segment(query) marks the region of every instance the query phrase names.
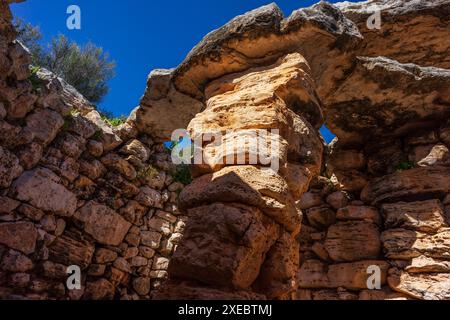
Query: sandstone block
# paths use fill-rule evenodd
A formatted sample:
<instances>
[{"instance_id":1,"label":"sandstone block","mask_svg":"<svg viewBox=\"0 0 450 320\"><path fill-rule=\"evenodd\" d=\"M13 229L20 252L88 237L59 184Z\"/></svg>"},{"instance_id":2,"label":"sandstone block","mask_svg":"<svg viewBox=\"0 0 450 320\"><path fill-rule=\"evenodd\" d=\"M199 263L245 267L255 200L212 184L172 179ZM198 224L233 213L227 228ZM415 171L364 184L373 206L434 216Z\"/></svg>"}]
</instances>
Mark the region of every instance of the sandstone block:
<instances>
[{"instance_id":1,"label":"sandstone block","mask_svg":"<svg viewBox=\"0 0 450 320\"><path fill-rule=\"evenodd\" d=\"M433 166L431 167L424 167L407 170L371 180L370 182L361 193L361 198L364 202L376 204L382 202L388 202L392 200L415 200L419 197L430 196L444 196L450 192L450 167Z\"/></svg>"},{"instance_id":2,"label":"sandstone block","mask_svg":"<svg viewBox=\"0 0 450 320\"><path fill-rule=\"evenodd\" d=\"M408 202L410 203L403 202L390 204L386 204L382 206L386 228L404 228L429 233L429 232L433 233L446 226L444 218L445 216L444 209L441 202L438 200L427 200L429 201L415 202Z\"/></svg>"},{"instance_id":3,"label":"sandstone block","mask_svg":"<svg viewBox=\"0 0 450 320\"><path fill-rule=\"evenodd\" d=\"M423 255L438 259L450 259L450 229L446 228L441 230L437 233L432 235L423 233L417 231L401 229L393 229L382 232L381 239L386 252L385 256L390 259L408 260Z\"/></svg>"},{"instance_id":4,"label":"sandstone block","mask_svg":"<svg viewBox=\"0 0 450 320\"><path fill-rule=\"evenodd\" d=\"M368 259L376 259L380 253L381 249L380 236L378 228L374 223L359 221L353 222L340 222L332 226L328 230L327 237L325 243L325 247L333 261L354 261Z\"/></svg>"},{"instance_id":5,"label":"sandstone block","mask_svg":"<svg viewBox=\"0 0 450 320\"><path fill-rule=\"evenodd\" d=\"M400 292L417 299L426 300L448 300L450 297L450 273L418 274L410 274L406 272L403 272L397 269L391 269L389 272L388 282L390 287L394 290Z\"/></svg>"},{"instance_id":6,"label":"sandstone block","mask_svg":"<svg viewBox=\"0 0 450 320\"><path fill-rule=\"evenodd\" d=\"M93 201L91 201L78 210L76 217L77 219L84 223L84 228L85 232L91 235L97 242L104 244L117 246L122 242L131 226L131 224L124 219L118 214L115 211L104 205L99 204Z\"/></svg>"},{"instance_id":7,"label":"sandstone block","mask_svg":"<svg viewBox=\"0 0 450 320\"><path fill-rule=\"evenodd\" d=\"M77 235L76 233L66 232L65 234L59 237L53 242L49 248L49 260L68 266L73 265L77 265L84 269L90 264L94 253L95 248L93 244Z\"/></svg>"},{"instance_id":8,"label":"sandstone block","mask_svg":"<svg viewBox=\"0 0 450 320\"><path fill-rule=\"evenodd\" d=\"M381 218L379 213L377 209L373 207L361 206L355 206L351 205L338 210L336 216L338 220L360 220L365 221L372 222L378 225L382 224L381 223Z\"/></svg>"},{"instance_id":9,"label":"sandstone block","mask_svg":"<svg viewBox=\"0 0 450 320\"><path fill-rule=\"evenodd\" d=\"M30 115L26 118L27 127L30 131L34 133L35 139L44 145L48 145L52 141L54 140L58 132L64 124L64 120L58 113L48 109L42 109L36 111Z\"/></svg>"},{"instance_id":10,"label":"sandstone block","mask_svg":"<svg viewBox=\"0 0 450 320\"><path fill-rule=\"evenodd\" d=\"M77 200L75 195L64 187L60 182L60 178L51 171L43 168L38 168L34 170L26 172L15 181L12 187L13 192L17 199L28 202L35 207L45 211L49 211L62 216L68 217L72 216L76 208Z\"/></svg>"},{"instance_id":11,"label":"sandstone block","mask_svg":"<svg viewBox=\"0 0 450 320\"><path fill-rule=\"evenodd\" d=\"M217 203L212 205L189 209L190 219L185 231L183 240L178 247L170 263L169 270L173 277L180 277L186 279L191 279L218 286L230 286L236 288L247 288L256 280L263 262L264 255L276 241L278 229L275 223L261 213L258 209L238 204L227 204Z\"/></svg>"}]
</instances>

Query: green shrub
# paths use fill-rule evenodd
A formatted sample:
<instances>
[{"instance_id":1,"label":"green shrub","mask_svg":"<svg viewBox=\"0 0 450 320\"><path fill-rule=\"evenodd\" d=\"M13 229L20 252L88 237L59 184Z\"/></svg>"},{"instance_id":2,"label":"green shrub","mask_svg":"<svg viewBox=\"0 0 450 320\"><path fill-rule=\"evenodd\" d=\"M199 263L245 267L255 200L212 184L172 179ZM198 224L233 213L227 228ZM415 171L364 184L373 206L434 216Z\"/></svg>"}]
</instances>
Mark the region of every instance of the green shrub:
<instances>
[{"instance_id":1,"label":"green shrub","mask_svg":"<svg viewBox=\"0 0 450 320\"><path fill-rule=\"evenodd\" d=\"M52 38L50 43L46 44L42 42L43 37L40 28L26 22L19 18L16 18L14 25L18 35L18 39L30 50L32 58L32 63L47 69L62 78L74 87L88 100L93 103L97 103L101 101L109 91L108 81L114 77L116 64L102 48L90 42L84 45L80 45L70 40L65 36L60 34Z\"/></svg>"},{"instance_id":2,"label":"green shrub","mask_svg":"<svg viewBox=\"0 0 450 320\"><path fill-rule=\"evenodd\" d=\"M104 108L97 108L96 106L96 108L100 115L102 120L107 123L111 126L118 126L126 122L127 118L126 116L122 115L118 117L115 117L113 113L111 111L103 109Z\"/></svg>"},{"instance_id":3,"label":"green shrub","mask_svg":"<svg viewBox=\"0 0 450 320\"><path fill-rule=\"evenodd\" d=\"M127 117L123 116L111 118L105 120L112 126L117 126L121 125L125 123L127 119Z\"/></svg>"},{"instance_id":4,"label":"green shrub","mask_svg":"<svg viewBox=\"0 0 450 320\"><path fill-rule=\"evenodd\" d=\"M31 74L30 72L29 80L31 83L34 91L38 92L39 91L40 91L44 83L43 82L38 76L37 73L39 72L40 68L39 66L31 66L30 68Z\"/></svg>"}]
</instances>

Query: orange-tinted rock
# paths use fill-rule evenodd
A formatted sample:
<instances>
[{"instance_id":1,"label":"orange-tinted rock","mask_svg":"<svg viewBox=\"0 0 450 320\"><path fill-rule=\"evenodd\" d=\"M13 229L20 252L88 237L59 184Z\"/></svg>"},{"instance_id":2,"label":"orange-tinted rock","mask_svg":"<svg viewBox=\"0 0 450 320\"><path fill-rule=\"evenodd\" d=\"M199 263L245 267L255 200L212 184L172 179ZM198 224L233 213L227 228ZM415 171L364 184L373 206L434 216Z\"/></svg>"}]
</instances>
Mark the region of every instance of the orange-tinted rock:
<instances>
[{"instance_id":1,"label":"orange-tinted rock","mask_svg":"<svg viewBox=\"0 0 450 320\"><path fill-rule=\"evenodd\" d=\"M299 245L292 236L284 232L283 234L266 254L266 258L261 268L260 274L254 285L258 292L265 295L270 299L290 299L290 295L297 289L297 282L296 278L299 266Z\"/></svg>"},{"instance_id":2,"label":"orange-tinted rock","mask_svg":"<svg viewBox=\"0 0 450 320\"><path fill-rule=\"evenodd\" d=\"M328 230L327 237L325 243L325 247L329 254L331 259L342 262L345 261L354 261L366 259L377 259L381 249L380 236L378 228L375 224L369 222L357 221L353 222L340 222L332 226Z\"/></svg>"},{"instance_id":3,"label":"orange-tinted rock","mask_svg":"<svg viewBox=\"0 0 450 320\"><path fill-rule=\"evenodd\" d=\"M207 284L238 289L246 289L254 282L258 275L265 255L278 237L278 228L275 223L261 213L258 209L238 204L228 204L217 203L207 206L195 208L188 211L190 219L185 231L183 240L179 245L169 265L169 272L172 277L197 280Z\"/></svg>"},{"instance_id":4,"label":"orange-tinted rock","mask_svg":"<svg viewBox=\"0 0 450 320\"><path fill-rule=\"evenodd\" d=\"M436 232L443 227L445 227L444 218L444 209L441 202L438 200L427 200L429 201L413 202L408 203L404 202L383 205L382 208L385 222L385 226L387 229L398 228L402 228L432 233Z\"/></svg>"},{"instance_id":5,"label":"orange-tinted rock","mask_svg":"<svg viewBox=\"0 0 450 320\"><path fill-rule=\"evenodd\" d=\"M287 230L291 231L298 230L300 226L301 216L301 212L297 209L291 196L287 184L278 174L271 170L264 170L251 166L234 166L227 167L218 172L195 179L193 183L184 188L180 195L179 202L181 208L191 208L205 203L224 202L238 202L258 207L266 214L284 226Z\"/></svg>"},{"instance_id":6,"label":"orange-tinted rock","mask_svg":"<svg viewBox=\"0 0 450 320\"><path fill-rule=\"evenodd\" d=\"M337 211L336 218L339 220L360 220L365 221L372 222L378 225L382 224L381 223L381 218L379 213L377 209L373 207L361 206L355 206L351 205L340 209Z\"/></svg>"},{"instance_id":7,"label":"orange-tinted rock","mask_svg":"<svg viewBox=\"0 0 450 320\"><path fill-rule=\"evenodd\" d=\"M371 180L370 182L362 192L361 197L363 201L371 203L389 202L395 200L407 200L427 196L443 196L450 192L450 167L432 166L434 167L424 167L407 170Z\"/></svg>"},{"instance_id":8,"label":"orange-tinted rock","mask_svg":"<svg viewBox=\"0 0 450 320\"><path fill-rule=\"evenodd\" d=\"M368 272L370 266L376 266L380 268L381 274L381 285L385 284L389 264L384 261L370 260L350 263L334 264L329 266L317 260L308 260L301 265L298 276L300 288L336 288L343 287L352 290L356 290L367 289L367 283L371 273Z\"/></svg>"},{"instance_id":9,"label":"orange-tinted rock","mask_svg":"<svg viewBox=\"0 0 450 320\"><path fill-rule=\"evenodd\" d=\"M446 228L441 230L437 233L432 235L411 230L399 229L393 229L382 232L381 239L386 252L385 256L390 259L408 260L423 255L434 258L441 259L449 259L450 255L450 229Z\"/></svg>"},{"instance_id":10,"label":"orange-tinted rock","mask_svg":"<svg viewBox=\"0 0 450 320\"><path fill-rule=\"evenodd\" d=\"M389 270L388 282L390 287L394 290L400 292L417 299L426 300L448 300L450 297L450 273L410 274L406 272L403 272L397 269Z\"/></svg>"}]
</instances>

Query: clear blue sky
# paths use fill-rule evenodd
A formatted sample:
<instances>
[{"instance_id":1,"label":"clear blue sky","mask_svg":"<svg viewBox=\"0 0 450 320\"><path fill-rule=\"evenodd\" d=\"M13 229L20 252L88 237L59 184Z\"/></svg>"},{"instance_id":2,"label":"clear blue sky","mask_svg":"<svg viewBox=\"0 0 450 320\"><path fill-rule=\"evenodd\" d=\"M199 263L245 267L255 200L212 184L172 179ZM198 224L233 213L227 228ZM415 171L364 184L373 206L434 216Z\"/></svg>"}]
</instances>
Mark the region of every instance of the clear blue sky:
<instances>
[{"instance_id":1,"label":"clear blue sky","mask_svg":"<svg viewBox=\"0 0 450 320\"><path fill-rule=\"evenodd\" d=\"M26 2L12 5L13 13L26 21L39 26L47 42L53 36L61 33L80 44L90 41L104 48L117 63L115 78L110 81L110 92L99 106L111 111L116 115L127 115L137 105L145 89L147 77L150 71L156 68L169 68L176 67L193 47L209 32L221 26L235 16L271 2L271 0L193 0L189 1L173 0L129 0L125 1L107 0L27 0ZM66 26L67 6L75 4L81 8L82 18L82 30L68 30ZM318 2L314 0L278 0L277 3L287 16L294 10ZM324 131L324 135L328 141L333 137Z\"/></svg>"}]
</instances>

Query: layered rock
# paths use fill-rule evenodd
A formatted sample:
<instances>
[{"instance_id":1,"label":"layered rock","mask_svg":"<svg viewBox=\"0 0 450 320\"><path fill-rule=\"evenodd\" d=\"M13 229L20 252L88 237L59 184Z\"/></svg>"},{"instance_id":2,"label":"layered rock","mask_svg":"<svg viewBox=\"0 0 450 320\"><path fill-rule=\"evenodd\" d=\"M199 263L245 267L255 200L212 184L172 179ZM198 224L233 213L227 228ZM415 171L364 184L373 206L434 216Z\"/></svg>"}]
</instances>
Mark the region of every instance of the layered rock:
<instances>
[{"instance_id":1,"label":"layered rock","mask_svg":"<svg viewBox=\"0 0 450 320\"><path fill-rule=\"evenodd\" d=\"M301 212L296 206L294 196L300 190L306 189L312 176L320 170L322 159L322 146L315 130L301 115L303 105L306 110L316 109L315 113L320 113L320 106L313 89L314 85L306 61L298 54L292 54L282 58L275 64L223 77L212 82L205 89L207 109L195 117L187 127L194 140L212 133L221 137L214 141L207 140L200 144L202 160L213 154L205 164L200 163L195 171L198 176L190 186L183 190L180 196L180 207L188 211L189 220L183 239L170 262L169 271L174 279L196 281L201 285L212 286L223 291L226 298L228 290L261 293L269 298L288 299L296 289L296 276L298 265L298 248L293 239L300 230ZM309 174L305 181L288 181L286 168L292 165L291 170L307 170ZM259 130L254 136L260 139L249 149L238 133L252 131ZM273 139L258 135L265 130L277 130L268 133ZM269 151L271 163L259 161ZM180 298L187 297L182 291L171 294ZM296 110L290 103L292 98L297 101ZM228 148L230 139L234 147ZM298 183L304 184L299 189Z\"/></svg>"},{"instance_id":2,"label":"layered rock","mask_svg":"<svg viewBox=\"0 0 450 320\"><path fill-rule=\"evenodd\" d=\"M84 97L62 79L42 68L30 74L30 52L14 39L16 35L11 22L12 17L6 1L0 1L0 299L149 299L151 294L167 277L168 262L182 235L187 218L177 208L178 193L185 186L175 178L181 172L171 163L169 154L164 145L158 144L148 135L138 131L136 113L132 114L125 123L115 127L109 124ZM74 265L81 268L81 290L69 290L66 285L68 267Z\"/></svg>"},{"instance_id":3,"label":"layered rock","mask_svg":"<svg viewBox=\"0 0 450 320\"><path fill-rule=\"evenodd\" d=\"M362 41L362 37L354 23L349 20L334 6L324 1L309 8L296 10L288 17L284 18L283 14L276 4L267 5L235 18L222 27L209 33L188 55L184 61L174 70L157 70L152 72L149 77L147 90L141 102L141 107L138 111L138 124L141 130L153 131L158 134L158 139L170 140L170 133L177 129L186 127L191 117L206 107L205 87L212 81L228 74L246 71L251 68L270 64L289 53L298 52L309 62L312 69L310 76L317 82L319 90L328 87L341 78L345 70L351 66L352 50ZM313 126L320 126L323 113L312 105L307 108L304 104L302 114ZM291 104L300 104L292 97ZM176 103L182 99L183 103Z\"/></svg>"}]
</instances>

